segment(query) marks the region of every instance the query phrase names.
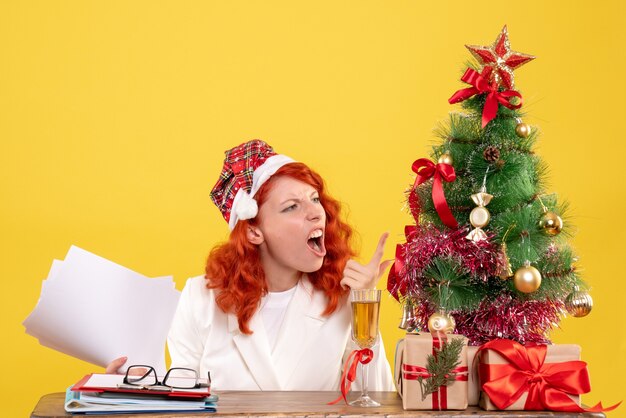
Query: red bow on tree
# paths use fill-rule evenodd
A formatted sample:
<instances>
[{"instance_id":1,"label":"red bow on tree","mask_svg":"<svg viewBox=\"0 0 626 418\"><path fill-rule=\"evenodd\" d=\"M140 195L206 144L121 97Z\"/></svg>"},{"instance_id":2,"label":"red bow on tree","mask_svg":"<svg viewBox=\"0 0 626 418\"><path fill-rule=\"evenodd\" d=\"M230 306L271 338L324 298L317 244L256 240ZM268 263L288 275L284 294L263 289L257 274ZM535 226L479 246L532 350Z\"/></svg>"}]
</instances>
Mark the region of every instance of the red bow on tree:
<instances>
[{"instance_id":1,"label":"red bow on tree","mask_svg":"<svg viewBox=\"0 0 626 418\"><path fill-rule=\"evenodd\" d=\"M406 243L402 244L397 244L394 263L389 270L387 284L387 289L392 296L399 302L399 296L405 294L407 286L406 282L402 280L402 276L406 273L403 271L405 263L406 246L409 241L409 235L413 233L416 229L416 225L405 225L405 231Z\"/></svg>"},{"instance_id":2,"label":"red bow on tree","mask_svg":"<svg viewBox=\"0 0 626 418\"><path fill-rule=\"evenodd\" d=\"M522 97L519 92L512 90L499 91L497 81L489 82L489 77L492 71L492 67L485 67L481 73L469 68L468 68L460 80L471 85L471 87L459 90L452 95L448 100L450 104L461 102L477 94L486 94L486 98L482 116L482 129L486 126L488 122L495 118L498 108L498 103L510 109L519 109L522 105ZM516 105L510 102L512 97L519 97L520 103Z\"/></svg>"},{"instance_id":3,"label":"red bow on tree","mask_svg":"<svg viewBox=\"0 0 626 418\"><path fill-rule=\"evenodd\" d=\"M528 393L524 408L526 410L547 410L569 412L597 412L614 410L619 404L606 408L600 403L591 408L584 409L577 405L567 394L579 395L590 391L590 383L585 361L569 361L558 363L544 364L547 350L547 345L524 346L514 341L502 339L498 339L486 343L480 347L477 354L484 350L493 350L504 358L509 364L480 364L479 373L482 389L498 409L505 409L517 401L524 393Z\"/></svg>"},{"instance_id":4,"label":"red bow on tree","mask_svg":"<svg viewBox=\"0 0 626 418\"><path fill-rule=\"evenodd\" d=\"M414 188L423 183L434 176L432 191L432 197L435 208L440 218L445 225L454 229L458 228L458 224L449 207L445 198L442 181L452 182L457 178L454 169L451 165L443 163L436 164L426 158L422 158L415 161L412 166L412 169L417 175L414 185ZM415 219L418 224L419 209L415 189L410 194L409 206Z\"/></svg>"}]
</instances>

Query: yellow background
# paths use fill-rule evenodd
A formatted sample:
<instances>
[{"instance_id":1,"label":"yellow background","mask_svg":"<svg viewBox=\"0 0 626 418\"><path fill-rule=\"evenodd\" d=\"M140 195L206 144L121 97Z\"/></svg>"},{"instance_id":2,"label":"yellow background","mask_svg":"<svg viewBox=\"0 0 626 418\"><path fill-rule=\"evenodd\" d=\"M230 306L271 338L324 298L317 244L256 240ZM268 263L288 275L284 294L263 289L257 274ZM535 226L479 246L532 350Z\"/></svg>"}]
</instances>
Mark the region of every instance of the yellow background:
<instances>
[{"instance_id":1,"label":"yellow background","mask_svg":"<svg viewBox=\"0 0 626 418\"><path fill-rule=\"evenodd\" d=\"M623 382L626 371L624 256L624 142L625 12L623 2L543 1L496 2L418 1L283 1L80 1L4 1L0 6L0 221L2 353L0 387L3 416L26 416L42 394L61 391L86 373L100 369L38 345L37 340L25 334L21 324L38 300L41 284L54 258L62 259L72 243L149 276L173 274L180 289L187 277L201 273L208 249L227 236L227 227L207 196L220 170L224 150L252 138L264 138L280 152L310 164L326 178L332 193L346 204L351 222L360 233L363 260L369 260L380 233L387 230L393 234L385 252L390 258L410 217L402 211L404 190L412 180L411 162L428 154L433 129L453 108L446 99L463 84L458 80L470 55L463 44L490 45L506 22L513 49L539 58L516 71L516 83L523 94L527 120L544 132L537 150L550 166L550 189L569 201L577 235L573 240L596 304L591 315L582 319L566 318L553 336L557 343L580 343L591 373L593 390L585 402L626 400ZM402 333L396 328L401 311L391 298L384 299L382 329L389 356ZM624 405L610 417L626 416Z\"/></svg>"}]
</instances>

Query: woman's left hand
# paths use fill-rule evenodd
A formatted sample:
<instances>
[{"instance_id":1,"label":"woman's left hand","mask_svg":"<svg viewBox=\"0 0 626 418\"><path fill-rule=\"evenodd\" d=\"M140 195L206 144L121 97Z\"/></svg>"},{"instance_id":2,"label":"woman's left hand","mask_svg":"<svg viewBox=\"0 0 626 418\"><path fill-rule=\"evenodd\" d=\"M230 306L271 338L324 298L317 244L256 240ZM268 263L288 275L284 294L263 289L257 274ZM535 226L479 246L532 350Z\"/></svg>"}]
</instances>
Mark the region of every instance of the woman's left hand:
<instances>
[{"instance_id":1,"label":"woman's left hand","mask_svg":"<svg viewBox=\"0 0 626 418\"><path fill-rule=\"evenodd\" d=\"M120 368L125 364L127 360L126 356L122 357L120 357L116 359L115 359L108 364L105 371L106 374L124 374L119 371Z\"/></svg>"},{"instance_id":2,"label":"woman's left hand","mask_svg":"<svg viewBox=\"0 0 626 418\"><path fill-rule=\"evenodd\" d=\"M343 277L340 283L343 288L349 288L353 290L368 289L374 289L378 281L384 272L395 260L386 260L381 263L382 258L384 254L384 247L389 234L388 232L384 232L380 238L376 249L369 263L365 265L363 265L354 260L349 260L346 265L343 272Z\"/></svg>"}]
</instances>

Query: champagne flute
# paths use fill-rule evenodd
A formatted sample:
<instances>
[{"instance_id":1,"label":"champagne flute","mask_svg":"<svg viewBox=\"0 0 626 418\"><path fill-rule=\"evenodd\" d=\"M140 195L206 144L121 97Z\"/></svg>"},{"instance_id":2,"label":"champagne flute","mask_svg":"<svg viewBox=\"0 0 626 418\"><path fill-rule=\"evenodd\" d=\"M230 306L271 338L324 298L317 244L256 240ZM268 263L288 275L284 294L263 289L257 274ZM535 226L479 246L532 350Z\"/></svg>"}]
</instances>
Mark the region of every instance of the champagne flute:
<instances>
[{"instance_id":1,"label":"champagne flute","mask_svg":"<svg viewBox=\"0 0 626 418\"><path fill-rule=\"evenodd\" d=\"M373 289L365 289L361 290L351 290L352 322L352 338L357 345L362 349L372 347L376 344L378 336L378 324L381 290ZM371 399L368 393L368 364L361 363L362 377L361 394L359 398L349 403L351 406L370 407L380 406L380 403Z\"/></svg>"}]
</instances>

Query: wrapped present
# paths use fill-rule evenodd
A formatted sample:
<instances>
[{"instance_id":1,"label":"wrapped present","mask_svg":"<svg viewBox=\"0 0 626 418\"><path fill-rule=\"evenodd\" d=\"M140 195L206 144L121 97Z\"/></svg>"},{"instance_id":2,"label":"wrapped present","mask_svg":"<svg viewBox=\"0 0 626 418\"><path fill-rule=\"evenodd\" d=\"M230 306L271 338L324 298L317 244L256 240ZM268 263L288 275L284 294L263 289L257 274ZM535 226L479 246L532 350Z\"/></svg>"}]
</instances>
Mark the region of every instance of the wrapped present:
<instances>
[{"instance_id":1,"label":"wrapped present","mask_svg":"<svg viewBox=\"0 0 626 418\"><path fill-rule=\"evenodd\" d=\"M467 339L461 335L448 335L443 338L435 338L429 334L407 334L405 338L399 342L396 349L395 366L395 376L396 386L403 401L403 408L407 410L445 410L449 409L460 410L467 408L467 359L466 355Z\"/></svg>"},{"instance_id":2,"label":"wrapped present","mask_svg":"<svg viewBox=\"0 0 626 418\"><path fill-rule=\"evenodd\" d=\"M468 375L468 406L475 406L479 405L480 387L478 379L478 362L474 362L476 354L479 348L480 347L474 346L468 346L466 351L467 355Z\"/></svg>"},{"instance_id":3,"label":"wrapped present","mask_svg":"<svg viewBox=\"0 0 626 418\"><path fill-rule=\"evenodd\" d=\"M484 344L477 350L478 362L478 371L481 387L480 406L487 410L545 410L569 412L597 412L613 410L617 405L605 409L600 403L594 407L585 409L580 407L580 395L590 391L590 385L586 362L580 361L580 347L576 345L532 345L524 346L511 340L497 339Z\"/></svg>"},{"instance_id":4,"label":"wrapped present","mask_svg":"<svg viewBox=\"0 0 626 418\"><path fill-rule=\"evenodd\" d=\"M396 389L400 396L402 396L402 376L401 372L402 366L402 358L404 350L405 339L401 339L397 341L394 358L394 382Z\"/></svg>"}]
</instances>

